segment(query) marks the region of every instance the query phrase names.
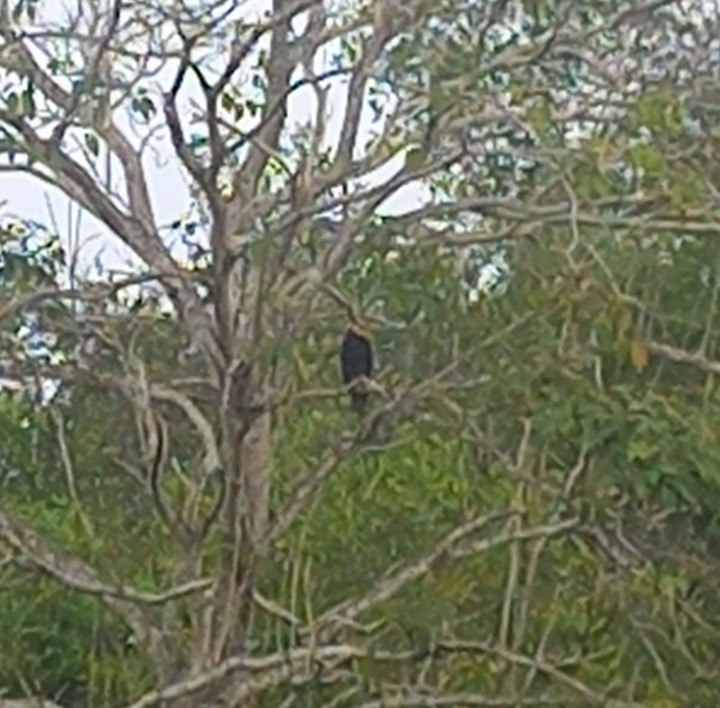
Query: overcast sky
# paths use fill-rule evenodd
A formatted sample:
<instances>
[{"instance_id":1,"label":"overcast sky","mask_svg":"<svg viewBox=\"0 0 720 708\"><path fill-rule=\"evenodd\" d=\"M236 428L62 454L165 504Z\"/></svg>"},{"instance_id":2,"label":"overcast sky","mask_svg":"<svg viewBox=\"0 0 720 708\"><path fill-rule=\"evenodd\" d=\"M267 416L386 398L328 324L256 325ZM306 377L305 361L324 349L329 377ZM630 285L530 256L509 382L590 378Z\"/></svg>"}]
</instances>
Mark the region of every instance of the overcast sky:
<instances>
[{"instance_id":1,"label":"overcast sky","mask_svg":"<svg viewBox=\"0 0 720 708\"><path fill-rule=\"evenodd\" d=\"M63 240L67 240L71 223L74 230L79 212L61 192L54 190L26 175L0 172L0 199L6 203L0 215L5 218L31 219L50 225L50 208L57 219ZM189 201L186 179L181 170L165 133L153 142L154 150L146 155L145 164L159 225L168 225L187 209ZM86 244L82 252L84 262L89 264L102 248L102 261L112 268L125 263L129 254L102 224L86 213L82 213L79 228L80 240ZM415 207L422 202L423 190L418 186L408 186L398 193L382 207L385 212L401 212ZM311 89L300 89L290 102L290 119L302 121L308 118L315 99ZM334 136L338 134L342 119L345 98L344 83L338 81L330 96L332 114L329 123L330 133ZM66 1L44 0L39 17L40 22L60 23L75 3ZM250 17L270 9L270 0L247 0L242 7L242 16ZM193 99L200 99L200 94L196 87L190 85L183 98L181 108L188 109ZM119 112L116 120L130 136L140 137L140 132L130 126L126 116ZM174 66L157 75L156 82L168 88L174 76ZM377 175L386 178L400 166L396 161ZM370 120L365 120L359 143L370 135ZM168 240L172 240L171 234L166 230Z\"/></svg>"}]
</instances>

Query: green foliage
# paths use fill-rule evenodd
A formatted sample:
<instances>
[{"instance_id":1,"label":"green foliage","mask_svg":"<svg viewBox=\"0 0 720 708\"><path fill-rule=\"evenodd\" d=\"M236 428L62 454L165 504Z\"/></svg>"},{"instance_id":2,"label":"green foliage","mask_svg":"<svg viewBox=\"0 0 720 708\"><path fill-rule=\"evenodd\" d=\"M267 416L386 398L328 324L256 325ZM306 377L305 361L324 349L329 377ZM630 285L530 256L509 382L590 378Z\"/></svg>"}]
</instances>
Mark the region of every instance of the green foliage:
<instances>
[{"instance_id":1,"label":"green foliage","mask_svg":"<svg viewBox=\"0 0 720 708\"><path fill-rule=\"evenodd\" d=\"M452 259L409 250L393 261L378 254L358 270L345 273L345 285L385 304L384 314L405 326L375 334L385 363L410 382L451 360L450 334L463 358L462 383L477 382L453 395L467 414L461 421L441 419L427 429L418 419L399 428L390 450L343 462L334 473L317 502L276 547L264 570L260 588L307 621L350 596L362 595L392 567L418 559L465 518L505 508L515 497L521 477L491 451L516 451L523 433L522 417L533 421L525 473L534 483L525 490L526 523L546 521L559 508L555 493L585 443L595 460L571 508L593 523L610 519L616 494L626 495L638 509L674 509L673 534L691 550L702 534L712 533L719 489L716 431L720 414L714 387L696 373L652 358L642 372L633 365L627 344L635 334L635 313L613 298L600 267L585 270L592 287L578 292L570 275L557 278L565 244L558 236L515 259L508 291L469 308L460 304L462 291ZM36 529L110 573L148 590L166 585L167 559L172 554L142 495L109 464L113 444L127 444L130 421L118 416L117 405L99 391L77 389L66 415L81 499L97 534L89 539L64 491L65 481L50 417L3 398L1 456L5 470L20 470L5 486L4 499ZM599 563L591 545L552 540L542 554L529 597L521 649L529 653L552 624L551 640L544 651L565 655L584 647L596 658L583 664L581 680L592 685L627 685L617 694L648 702L677 699L656 676L657 663L646 642L662 657L673 686L684 686L696 705L712 705L712 683L693 678L692 661L678 658L672 641L655 637L639 618L650 613L663 632L672 626L666 599L692 590L705 598L704 618L719 619L720 608L702 571L668 561L623 582ZM123 644L124 631L90 599L71 596L53 581L6 569L3 587L9 598L2 628L0 683L19 689L17 671L79 706L118 702L150 684L142 661ZM424 646L445 626L470 642L493 632L507 591L508 547L498 546L475 558L440 566L363 618L384 622L383 647L397 650ZM708 291L692 275L707 252L694 241L673 252L672 278L650 280L663 239L650 248L636 242L619 244L598 234L598 246L620 281L643 289L672 316L662 325L668 333L704 331ZM293 486L325 458L329 440L345 434L354 423L343 399L300 403L277 421L273 507L279 508ZM302 380L308 386L336 385L333 361L340 321L320 319L305 341L290 342ZM450 683L456 691L515 691L512 676L498 659L469 663L458 657L449 661ZM288 639L275 619L260 614L255 633L258 650L272 651ZM718 641L708 629L692 629L693 655L712 657ZM163 330L158 328L142 346L161 374ZM358 668L370 684L394 678L389 668L367 661ZM592 336L598 348L591 357L579 344ZM627 684L629 669L644 677L641 686ZM571 699L559 686L552 695L561 704ZM658 545L635 529L634 541ZM515 605L513 623L521 622L521 605ZM527 564L532 545L520 553ZM192 464L191 445L182 457Z\"/></svg>"}]
</instances>

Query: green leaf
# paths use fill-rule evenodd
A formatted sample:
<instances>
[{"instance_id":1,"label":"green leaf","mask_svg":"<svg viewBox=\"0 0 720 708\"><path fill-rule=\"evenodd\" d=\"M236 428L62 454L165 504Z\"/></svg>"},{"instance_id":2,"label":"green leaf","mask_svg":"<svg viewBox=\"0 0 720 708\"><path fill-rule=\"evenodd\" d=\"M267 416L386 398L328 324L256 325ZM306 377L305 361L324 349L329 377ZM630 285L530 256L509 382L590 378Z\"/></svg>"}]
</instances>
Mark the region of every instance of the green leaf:
<instances>
[{"instance_id":1,"label":"green leaf","mask_svg":"<svg viewBox=\"0 0 720 708\"><path fill-rule=\"evenodd\" d=\"M629 148L627 152L628 159L631 165L644 171L647 176L656 177L663 173L665 166L665 161L661 152L656 148L650 145L644 143L640 143Z\"/></svg>"},{"instance_id":2,"label":"green leaf","mask_svg":"<svg viewBox=\"0 0 720 708\"><path fill-rule=\"evenodd\" d=\"M154 102L146 93L141 93L141 94L133 98L130 105L132 111L140 115L145 121L149 121L156 113L156 107Z\"/></svg>"},{"instance_id":3,"label":"green leaf","mask_svg":"<svg viewBox=\"0 0 720 708\"><path fill-rule=\"evenodd\" d=\"M92 155L96 158L99 154L99 142L97 137L94 133L86 132L84 138L85 145Z\"/></svg>"},{"instance_id":4,"label":"green leaf","mask_svg":"<svg viewBox=\"0 0 720 708\"><path fill-rule=\"evenodd\" d=\"M406 151L405 164L406 168L411 171L415 171L421 168L425 163L426 158L424 150L419 147L412 147Z\"/></svg>"},{"instance_id":5,"label":"green leaf","mask_svg":"<svg viewBox=\"0 0 720 708\"><path fill-rule=\"evenodd\" d=\"M234 111L236 104L230 92L226 91L221 94L220 104L223 109L229 112Z\"/></svg>"}]
</instances>

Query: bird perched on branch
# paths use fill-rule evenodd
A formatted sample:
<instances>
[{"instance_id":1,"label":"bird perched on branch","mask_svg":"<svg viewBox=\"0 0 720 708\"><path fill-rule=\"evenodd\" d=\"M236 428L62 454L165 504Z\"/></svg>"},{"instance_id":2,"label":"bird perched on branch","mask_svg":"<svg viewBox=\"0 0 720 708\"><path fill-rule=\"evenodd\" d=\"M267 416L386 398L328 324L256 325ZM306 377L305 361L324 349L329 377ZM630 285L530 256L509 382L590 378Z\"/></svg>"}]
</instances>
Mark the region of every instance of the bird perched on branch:
<instances>
[{"instance_id":1,"label":"bird perched on branch","mask_svg":"<svg viewBox=\"0 0 720 708\"><path fill-rule=\"evenodd\" d=\"M369 395L366 384L362 379L368 379L372 376L373 366L373 351L369 335L353 317L351 323L346 330L341 346L340 355L341 371L343 382L349 389L352 407L358 414L362 414L366 407Z\"/></svg>"}]
</instances>

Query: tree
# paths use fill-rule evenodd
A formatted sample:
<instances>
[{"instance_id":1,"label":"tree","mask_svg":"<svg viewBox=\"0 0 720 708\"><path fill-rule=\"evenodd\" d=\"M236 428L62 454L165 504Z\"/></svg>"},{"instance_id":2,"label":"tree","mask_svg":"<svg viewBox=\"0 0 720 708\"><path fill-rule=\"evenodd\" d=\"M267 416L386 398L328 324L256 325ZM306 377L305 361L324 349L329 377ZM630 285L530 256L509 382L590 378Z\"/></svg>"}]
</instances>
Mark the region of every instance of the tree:
<instances>
[{"instance_id":1,"label":"tree","mask_svg":"<svg viewBox=\"0 0 720 708\"><path fill-rule=\"evenodd\" d=\"M696 285L655 284L657 248L644 255L635 238L652 235L666 248L715 231L713 178L706 156L716 149L705 77L716 70L710 40L717 28L691 3L585 4L378 3L336 9L316 1L276 1L270 13L251 20L234 3L86 2L70 24L46 23L34 1L2 8L0 65L14 79L0 112L6 171L28 174L66 195L135 253L140 270L118 281L74 277L68 286L14 280L1 312L13 342L21 319L30 315L58 338L65 362L38 361L11 348L4 374L58 378L75 403L106 411L107 434L124 444L124 482L100 478L98 489L114 482L163 562L149 589L142 590L131 558L108 557L112 533L99 531L96 545L60 541L57 528L38 529L20 502L0 504L0 536L8 557L102 603L122 621L151 674L127 701L131 706L279 704L309 685L310 700L367 701L369 705L412 705L531 699L636 705L642 700L675 700L690 675L710 676L716 636L706 625L677 676L641 619L659 597L624 578L621 593L599 596L595 585L607 584L606 557L620 569L634 567L639 542L649 557L658 537L644 534L667 490L649 471L631 480L653 488L629 523L642 527L627 547L621 530L608 537L608 524L625 508L600 501L611 491L638 493L614 472L617 438L631 428L633 466L664 455L668 447L648 446L648 437L694 434L678 417L658 413L672 401L686 413L698 402L697 380L683 397L662 361L685 362L711 373L715 300ZM349 460L371 458L380 448L385 500L400 517L413 487L393 497L393 446L408 429L416 436L414 469L437 495L404 542L408 561L374 550L384 563L370 581L326 579L321 611L300 617L264 592L283 585L283 545L321 500L327 529L344 513L334 498ZM327 393L343 395L326 370L327 336L339 338L346 309L361 309L376 325L391 373L381 374L371 410L358 425L336 415ZM198 219L174 224L198 269L186 269L161 234L144 155L157 130L164 130L187 179ZM507 264L494 286L508 291L467 311L462 276L473 280L494 259ZM405 187L421 184L431 192L426 204L394 215L383 207ZM710 303L711 317L687 331L659 312L691 313L696 303ZM335 79L347 82L342 123L333 135L330 86ZM676 269L713 254L707 240L678 247ZM400 637L387 628L403 611L400 599L416 604L414 630ZM653 358L658 381L638 412L639 375ZM431 445L443 436L458 442L443 449L454 468L439 475ZM486 476L461 479L459 467L471 452ZM470 599L481 576L493 622ZM281 650L272 650L260 640L268 626L279 627ZM295 100L312 105L307 122L292 119ZM615 614L636 624L628 649ZM698 355L655 337L688 337ZM146 286L132 307L118 295L139 284ZM623 665L629 655L646 683L637 686ZM323 438L310 434L313 413L322 417ZM341 502L362 514L350 485ZM190 81L199 99L179 105ZM694 705L709 699L706 684L693 693ZM659 621L661 634L675 622L668 611ZM301 598L312 608L313 592L305 585ZM89 414L72 408L78 428ZM74 452L91 455L76 435ZM573 581L559 588L555 569ZM672 302L680 291L694 303ZM680 582L675 564L665 576Z\"/></svg>"}]
</instances>

